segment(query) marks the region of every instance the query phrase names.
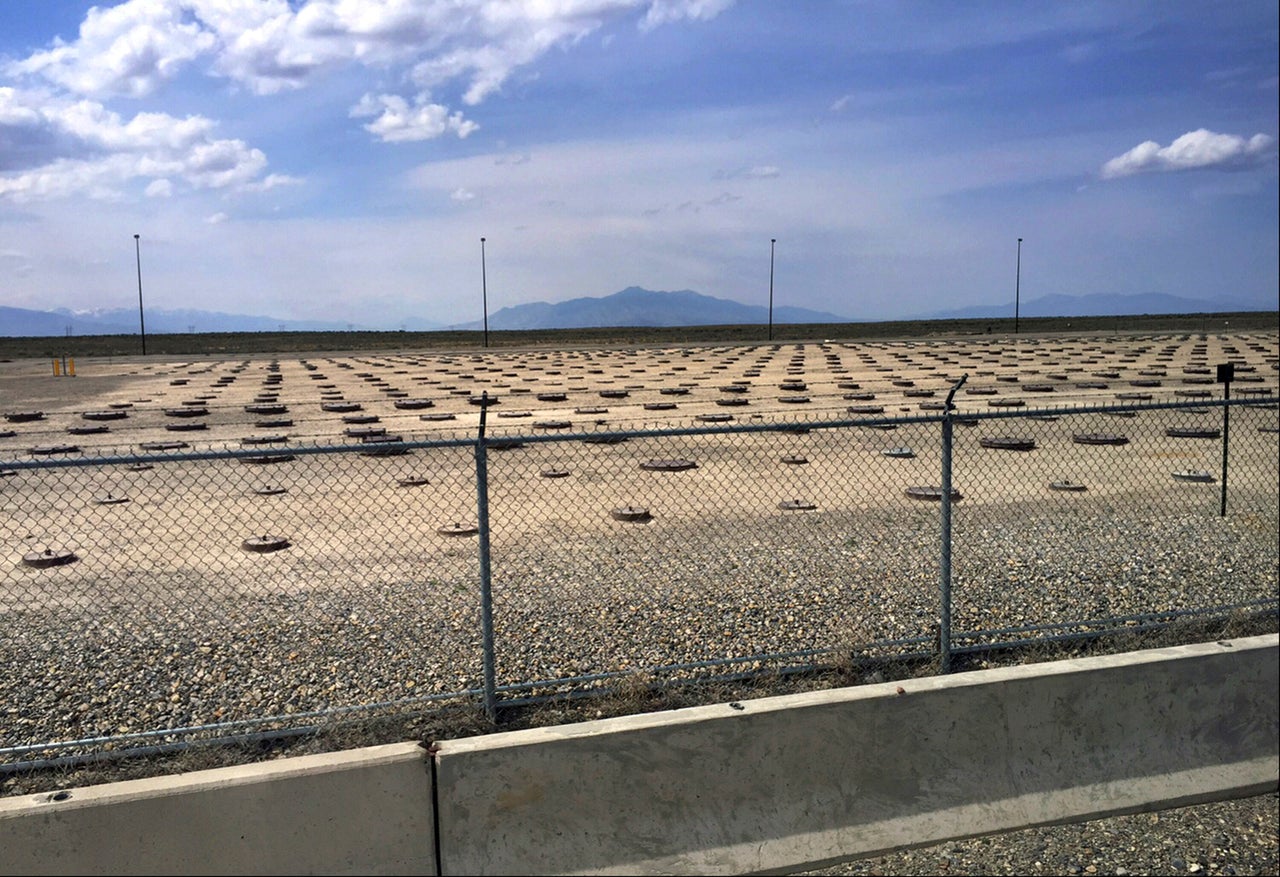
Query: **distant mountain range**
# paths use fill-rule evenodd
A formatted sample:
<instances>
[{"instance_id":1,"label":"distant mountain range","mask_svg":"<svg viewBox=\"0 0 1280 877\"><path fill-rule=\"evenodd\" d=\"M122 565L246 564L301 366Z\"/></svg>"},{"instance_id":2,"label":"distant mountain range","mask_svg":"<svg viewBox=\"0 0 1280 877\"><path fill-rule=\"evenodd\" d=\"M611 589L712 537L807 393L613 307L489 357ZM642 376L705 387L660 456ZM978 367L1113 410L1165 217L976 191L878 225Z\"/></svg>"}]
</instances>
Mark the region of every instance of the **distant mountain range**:
<instances>
[{"instance_id":1,"label":"distant mountain range","mask_svg":"<svg viewBox=\"0 0 1280 877\"><path fill-rule=\"evenodd\" d=\"M491 330L515 330L633 326L640 327L666 327L718 325L763 324L769 320L769 309L764 306L747 305L731 300L707 296L689 290L671 291L654 291L632 286L603 298L583 297L556 303L538 302L504 308L488 316L488 325ZM850 322L852 318L796 307L775 307L773 313L774 323L787 324ZM470 330L483 328L482 320L449 327Z\"/></svg>"},{"instance_id":2,"label":"distant mountain range","mask_svg":"<svg viewBox=\"0 0 1280 877\"><path fill-rule=\"evenodd\" d=\"M557 303L539 302L504 308L489 316L490 330L518 330L611 327L661 327L765 324L769 318L768 308L700 294L692 291L654 291L632 286L605 297L581 297ZM1019 317L1071 317L1210 313L1268 310L1247 304L1190 299L1162 294L1119 295L1098 294L1082 296L1049 295L1019 303ZM138 313L128 308L78 312L65 309L42 311L0 306L0 337L139 334ZM286 320L270 317L182 309L146 311L146 332L161 334L185 333L372 330L365 326L334 322ZM903 319L918 320L1013 318L1013 303L928 312ZM774 307L773 319L776 324L850 323L857 318L790 306ZM483 328L483 320L446 326L410 317L395 327L411 331L476 330Z\"/></svg>"},{"instance_id":3,"label":"distant mountain range","mask_svg":"<svg viewBox=\"0 0 1280 877\"><path fill-rule=\"evenodd\" d=\"M1239 303L1190 299L1158 293L1126 295L1094 294L1081 296L1051 295L1021 302L1017 308L1019 317L1074 317L1244 312L1264 309ZM1014 301L999 305L982 305L952 310L931 312L915 319L982 319L1013 318L1016 313Z\"/></svg>"}]
</instances>

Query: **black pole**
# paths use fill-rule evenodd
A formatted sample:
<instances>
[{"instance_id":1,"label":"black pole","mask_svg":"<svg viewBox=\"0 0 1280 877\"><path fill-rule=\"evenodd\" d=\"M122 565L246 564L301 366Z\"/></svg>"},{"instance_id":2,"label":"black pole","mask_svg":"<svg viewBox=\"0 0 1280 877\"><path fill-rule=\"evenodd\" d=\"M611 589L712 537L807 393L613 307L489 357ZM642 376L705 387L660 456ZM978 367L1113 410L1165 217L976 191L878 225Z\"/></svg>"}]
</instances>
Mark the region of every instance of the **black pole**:
<instances>
[{"instance_id":1,"label":"black pole","mask_svg":"<svg viewBox=\"0 0 1280 877\"><path fill-rule=\"evenodd\" d=\"M140 263L140 235L135 233L133 236L135 240L135 251L137 266L138 289L141 337L141 351L142 355L146 355L145 328L145 323L143 307L143 302L142 285Z\"/></svg>"},{"instance_id":2,"label":"black pole","mask_svg":"<svg viewBox=\"0 0 1280 877\"><path fill-rule=\"evenodd\" d=\"M1023 238L1017 238L1017 258L1016 269L1015 292L1015 335L1019 330L1020 288L1020 249Z\"/></svg>"},{"instance_id":3,"label":"black pole","mask_svg":"<svg viewBox=\"0 0 1280 877\"><path fill-rule=\"evenodd\" d=\"M487 282L485 264L485 237L480 238L482 254L482 295L483 317L483 347L488 348L487 295Z\"/></svg>"},{"instance_id":4,"label":"black pole","mask_svg":"<svg viewBox=\"0 0 1280 877\"><path fill-rule=\"evenodd\" d=\"M776 239L771 239L770 271L769 282L769 315L768 338L771 342L773 338L773 291L774 269L774 247L776 243Z\"/></svg>"}]
</instances>

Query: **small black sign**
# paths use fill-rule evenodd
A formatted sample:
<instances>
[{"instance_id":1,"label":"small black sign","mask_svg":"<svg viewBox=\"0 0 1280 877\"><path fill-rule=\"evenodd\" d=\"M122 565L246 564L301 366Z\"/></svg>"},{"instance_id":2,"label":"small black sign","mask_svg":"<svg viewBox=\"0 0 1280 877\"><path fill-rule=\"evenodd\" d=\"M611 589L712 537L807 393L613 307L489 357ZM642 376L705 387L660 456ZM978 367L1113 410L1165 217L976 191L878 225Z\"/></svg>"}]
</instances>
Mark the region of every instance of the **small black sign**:
<instances>
[{"instance_id":1,"label":"small black sign","mask_svg":"<svg viewBox=\"0 0 1280 877\"><path fill-rule=\"evenodd\" d=\"M1216 378L1218 383L1230 383L1234 378L1234 363L1229 362L1216 365Z\"/></svg>"}]
</instances>

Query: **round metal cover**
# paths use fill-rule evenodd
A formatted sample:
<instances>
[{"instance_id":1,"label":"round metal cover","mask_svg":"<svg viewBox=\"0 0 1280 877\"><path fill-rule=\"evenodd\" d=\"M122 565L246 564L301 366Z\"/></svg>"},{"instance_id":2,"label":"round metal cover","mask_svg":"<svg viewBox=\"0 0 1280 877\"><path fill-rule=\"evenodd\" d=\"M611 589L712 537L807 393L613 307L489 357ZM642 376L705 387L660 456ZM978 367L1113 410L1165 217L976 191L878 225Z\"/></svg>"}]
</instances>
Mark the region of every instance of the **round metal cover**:
<instances>
[{"instance_id":1,"label":"round metal cover","mask_svg":"<svg viewBox=\"0 0 1280 877\"><path fill-rule=\"evenodd\" d=\"M881 452L884 456L899 458L914 458L916 455L911 447L901 446L886 449Z\"/></svg>"},{"instance_id":2,"label":"round metal cover","mask_svg":"<svg viewBox=\"0 0 1280 877\"><path fill-rule=\"evenodd\" d=\"M813 503L807 500L797 499L782 500L778 504L778 508L785 511L801 511L814 510L818 507Z\"/></svg>"},{"instance_id":3,"label":"round metal cover","mask_svg":"<svg viewBox=\"0 0 1280 877\"><path fill-rule=\"evenodd\" d=\"M677 404L673 402L652 402L643 404L644 410L656 411L661 410L672 410L677 408Z\"/></svg>"},{"instance_id":4,"label":"round metal cover","mask_svg":"<svg viewBox=\"0 0 1280 877\"><path fill-rule=\"evenodd\" d=\"M7 477L13 477L17 475L17 471L8 469L0 469L0 478Z\"/></svg>"},{"instance_id":5,"label":"round metal cover","mask_svg":"<svg viewBox=\"0 0 1280 877\"><path fill-rule=\"evenodd\" d=\"M362 410L362 406L358 403L352 402L343 402L336 401L332 402L325 402L320 405L323 411L339 413L342 412L352 412Z\"/></svg>"},{"instance_id":6,"label":"round metal cover","mask_svg":"<svg viewBox=\"0 0 1280 877\"><path fill-rule=\"evenodd\" d=\"M73 435L86 435L106 433L110 431L108 426L104 425L79 425L66 428L67 433Z\"/></svg>"},{"instance_id":7,"label":"round metal cover","mask_svg":"<svg viewBox=\"0 0 1280 877\"><path fill-rule=\"evenodd\" d=\"M364 439L377 436L384 436L388 433L385 427L354 427L344 430L344 434L348 437Z\"/></svg>"},{"instance_id":8,"label":"round metal cover","mask_svg":"<svg viewBox=\"0 0 1280 877\"><path fill-rule=\"evenodd\" d=\"M601 414L608 413L609 409L607 407L591 406L581 407L575 408L575 413L580 414Z\"/></svg>"},{"instance_id":9,"label":"round metal cover","mask_svg":"<svg viewBox=\"0 0 1280 877\"><path fill-rule=\"evenodd\" d=\"M38 421L44 419L44 413L39 411L22 411L18 412L10 412L5 414L5 419L10 422L18 423Z\"/></svg>"},{"instance_id":10,"label":"round metal cover","mask_svg":"<svg viewBox=\"0 0 1280 877\"><path fill-rule=\"evenodd\" d=\"M1213 395L1211 391L1203 390L1176 390L1173 395L1184 398L1207 398Z\"/></svg>"},{"instance_id":11,"label":"round metal cover","mask_svg":"<svg viewBox=\"0 0 1280 877\"><path fill-rule=\"evenodd\" d=\"M455 415L451 413L437 412L421 415L420 416L420 420L427 421L446 421L455 419Z\"/></svg>"},{"instance_id":12,"label":"round metal cover","mask_svg":"<svg viewBox=\"0 0 1280 877\"><path fill-rule=\"evenodd\" d=\"M266 465L286 462L294 460L295 456L291 454L267 454L263 455L249 456L240 458L240 462L247 465Z\"/></svg>"},{"instance_id":13,"label":"round metal cover","mask_svg":"<svg viewBox=\"0 0 1280 877\"><path fill-rule=\"evenodd\" d=\"M997 389L990 387L970 387L964 391L966 395L997 395Z\"/></svg>"},{"instance_id":14,"label":"round metal cover","mask_svg":"<svg viewBox=\"0 0 1280 877\"><path fill-rule=\"evenodd\" d=\"M732 393L736 394L741 393L746 393L750 387L744 384L731 384L719 388L722 393Z\"/></svg>"},{"instance_id":15,"label":"round metal cover","mask_svg":"<svg viewBox=\"0 0 1280 877\"><path fill-rule=\"evenodd\" d=\"M248 413L262 415L269 415L282 414L287 412L287 406L283 404L252 404L244 406L244 410Z\"/></svg>"},{"instance_id":16,"label":"round metal cover","mask_svg":"<svg viewBox=\"0 0 1280 877\"><path fill-rule=\"evenodd\" d=\"M254 426L258 428L280 428L291 427L293 423L292 419L268 419L264 420L255 421Z\"/></svg>"},{"instance_id":17,"label":"round metal cover","mask_svg":"<svg viewBox=\"0 0 1280 877\"><path fill-rule=\"evenodd\" d=\"M728 422L733 420L732 415L724 414L713 414L709 413L697 415L695 419L700 422L719 423Z\"/></svg>"},{"instance_id":18,"label":"round metal cover","mask_svg":"<svg viewBox=\"0 0 1280 877\"><path fill-rule=\"evenodd\" d=\"M1098 445L1126 445L1130 440L1125 436L1120 434L1100 433L1080 433L1072 435L1072 441L1077 444Z\"/></svg>"},{"instance_id":19,"label":"round metal cover","mask_svg":"<svg viewBox=\"0 0 1280 877\"><path fill-rule=\"evenodd\" d=\"M421 486L429 484L428 478L424 476L406 476L397 479L397 484L402 487L412 487Z\"/></svg>"},{"instance_id":20,"label":"round metal cover","mask_svg":"<svg viewBox=\"0 0 1280 877\"><path fill-rule=\"evenodd\" d=\"M599 391L598 395L603 398L625 398L629 396L629 391L622 389L606 389Z\"/></svg>"},{"instance_id":21,"label":"round metal cover","mask_svg":"<svg viewBox=\"0 0 1280 877\"><path fill-rule=\"evenodd\" d=\"M263 496L271 496L280 495L285 493L288 491L282 486L269 485L254 489L255 494Z\"/></svg>"},{"instance_id":22,"label":"round metal cover","mask_svg":"<svg viewBox=\"0 0 1280 877\"><path fill-rule=\"evenodd\" d=\"M613 519L626 522L647 522L653 518L646 507L636 506L623 506L612 509L610 514Z\"/></svg>"},{"instance_id":23,"label":"round metal cover","mask_svg":"<svg viewBox=\"0 0 1280 877\"><path fill-rule=\"evenodd\" d=\"M200 431L207 430L207 424L200 422L188 422L184 423L166 424L165 426L166 431Z\"/></svg>"},{"instance_id":24,"label":"round metal cover","mask_svg":"<svg viewBox=\"0 0 1280 877\"><path fill-rule=\"evenodd\" d=\"M569 470L565 469L551 468L545 468L540 471L540 476L544 478L550 478L554 479L567 477L571 474Z\"/></svg>"},{"instance_id":25,"label":"round metal cover","mask_svg":"<svg viewBox=\"0 0 1280 877\"><path fill-rule=\"evenodd\" d=\"M785 381L779 384L779 390L801 392L807 390L807 384L802 381Z\"/></svg>"},{"instance_id":26,"label":"round metal cover","mask_svg":"<svg viewBox=\"0 0 1280 877\"><path fill-rule=\"evenodd\" d=\"M991 407L1021 407L1025 404L1023 400L1017 399L995 399L989 401L988 404Z\"/></svg>"},{"instance_id":27,"label":"round metal cover","mask_svg":"<svg viewBox=\"0 0 1280 877\"><path fill-rule=\"evenodd\" d=\"M1178 481L1191 482L1207 483L1215 481L1214 477L1210 472L1202 470L1179 470L1171 473L1173 478Z\"/></svg>"},{"instance_id":28,"label":"round metal cover","mask_svg":"<svg viewBox=\"0 0 1280 877\"><path fill-rule=\"evenodd\" d=\"M455 522L456 523L447 524L437 528L437 534L450 537L464 537L478 535L478 527L474 525Z\"/></svg>"},{"instance_id":29,"label":"round metal cover","mask_svg":"<svg viewBox=\"0 0 1280 877\"><path fill-rule=\"evenodd\" d=\"M667 459L650 459L639 464L640 468L649 471L664 471L669 472L684 471L697 468L697 462L687 459L669 458Z\"/></svg>"},{"instance_id":30,"label":"round metal cover","mask_svg":"<svg viewBox=\"0 0 1280 877\"><path fill-rule=\"evenodd\" d=\"M481 407L487 407L500 404L498 397L482 395L479 396L471 395L468 399L469 404Z\"/></svg>"},{"instance_id":31,"label":"round metal cover","mask_svg":"<svg viewBox=\"0 0 1280 877\"><path fill-rule=\"evenodd\" d=\"M489 449L496 451L503 451L519 449L525 447L525 443L512 439L499 439L490 441L488 444Z\"/></svg>"},{"instance_id":32,"label":"round metal cover","mask_svg":"<svg viewBox=\"0 0 1280 877\"><path fill-rule=\"evenodd\" d=\"M350 424L364 424L380 422L380 418L376 415L368 414L357 414L353 415L343 415L342 422Z\"/></svg>"},{"instance_id":33,"label":"round metal cover","mask_svg":"<svg viewBox=\"0 0 1280 877\"><path fill-rule=\"evenodd\" d=\"M932 397L936 394L934 390L926 389L910 389L903 391L903 396L909 398Z\"/></svg>"},{"instance_id":34,"label":"round metal cover","mask_svg":"<svg viewBox=\"0 0 1280 877\"><path fill-rule=\"evenodd\" d=\"M809 462L807 458L801 455L785 455L780 458L780 460L783 464L792 465L805 465Z\"/></svg>"},{"instance_id":35,"label":"round metal cover","mask_svg":"<svg viewBox=\"0 0 1280 877\"><path fill-rule=\"evenodd\" d=\"M662 395L686 395L689 393L689 389L685 387L666 387L660 389L659 392Z\"/></svg>"},{"instance_id":36,"label":"round metal cover","mask_svg":"<svg viewBox=\"0 0 1280 877\"><path fill-rule=\"evenodd\" d=\"M57 550L47 549L41 552L31 552L23 555L23 564L35 568L45 568L63 565L71 563L78 559L74 552L68 549Z\"/></svg>"},{"instance_id":37,"label":"round metal cover","mask_svg":"<svg viewBox=\"0 0 1280 877\"><path fill-rule=\"evenodd\" d=\"M103 421L125 419L128 415L127 411L116 409L108 410L96 410L86 411L81 414L82 419L93 421Z\"/></svg>"},{"instance_id":38,"label":"round metal cover","mask_svg":"<svg viewBox=\"0 0 1280 877\"><path fill-rule=\"evenodd\" d=\"M562 402L567 400L567 394L563 393L538 393L535 397L538 401L547 402Z\"/></svg>"},{"instance_id":39,"label":"round metal cover","mask_svg":"<svg viewBox=\"0 0 1280 877\"><path fill-rule=\"evenodd\" d=\"M1033 438L1023 437L983 437L979 439L980 446L987 448L1020 451L1029 451L1036 449L1036 443Z\"/></svg>"},{"instance_id":40,"label":"round metal cover","mask_svg":"<svg viewBox=\"0 0 1280 877\"><path fill-rule=\"evenodd\" d=\"M725 407L738 407L747 405L749 400L744 397L731 397L729 398L717 399L715 401L717 405Z\"/></svg>"},{"instance_id":41,"label":"round metal cover","mask_svg":"<svg viewBox=\"0 0 1280 877\"><path fill-rule=\"evenodd\" d=\"M787 396L779 397L778 401L782 403L795 404L801 404L808 403L810 400L808 396L798 395L800 396Z\"/></svg>"},{"instance_id":42,"label":"round metal cover","mask_svg":"<svg viewBox=\"0 0 1280 877\"><path fill-rule=\"evenodd\" d=\"M290 547L290 542L286 537L263 535L247 538L242 543L242 549L256 553L268 553L278 551Z\"/></svg>"},{"instance_id":43,"label":"round metal cover","mask_svg":"<svg viewBox=\"0 0 1280 877\"><path fill-rule=\"evenodd\" d=\"M565 420L545 420L543 421L537 421L533 423L533 427L537 429L554 430L559 430L568 428L572 426L571 421Z\"/></svg>"},{"instance_id":44,"label":"round metal cover","mask_svg":"<svg viewBox=\"0 0 1280 877\"><path fill-rule=\"evenodd\" d=\"M869 424L865 424L865 427L885 431L889 431L897 429L897 425L893 423L873 423Z\"/></svg>"},{"instance_id":45,"label":"round metal cover","mask_svg":"<svg viewBox=\"0 0 1280 877\"><path fill-rule=\"evenodd\" d=\"M156 442L144 442L140 444L140 449L151 451L160 451L175 450L189 447L188 443L180 441L160 441Z\"/></svg>"},{"instance_id":46,"label":"round metal cover","mask_svg":"<svg viewBox=\"0 0 1280 877\"><path fill-rule=\"evenodd\" d=\"M434 406L434 401L430 399L420 398L401 398L393 403L395 408L405 410L414 410L430 408Z\"/></svg>"},{"instance_id":47,"label":"round metal cover","mask_svg":"<svg viewBox=\"0 0 1280 877\"><path fill-rule=\"evenodd\" d=\"M287 441L287 435L281 434L271 434L273 435L250 436L243 437L241 441L242 445L257 445L279 443Z\"/></svg>"},{"instance_id":48,"label":"round metal cover","mask_svg":"<svg viewBox=\"0 0 1280 877\"><path fill-rule=\"evenodd\" d=\"M1060 480L1051 482L1049 486L1051 490L1069 492L1082 492L1087 490L1086 485L1068 480Z\"/></svg>"},{"instance_id":49,"label":"round metal cover","mask_svg":"<svg viewBox=\"0 0 1280 877\"><path fill-rule=\"evenodd\" d=\"M101 505L122 504L131 501L128 497L117 495L109 492L94 498L95 503Z\"/></svg>"},{"instance_id":50,"label":"round metal cover","mask_svg":"<svg viewBox=\"0 0 1280 877\"><path fill-rule=\"evenodd\" d=\"M1152 399L1153 395L1149 393L1122 392L1116 394L1116 398L1120 400L1135 401L1147 401Z\"/></svg>"},{"instance_id":51,"label":"round metal cover","mask_svg":"<svg viewBox=\"0 0 1280 877\"><path fill-rule=\"evenodd\" d=\"M30 456L47 456L52 455L77 453L81 450L77 445L63 444L57 444L53 445L48 445L36 446L29 449Z\"/></svg>"},{"instance_id":52,"label":"round metal cover","mask_svg":"<svg viewBox=\"0 0 1280 877\"><path fill-rule=\"evenodd\" d=\"M164 410L164 415L168 417L181 418L190 418L208 416L208 408L191 406Z\"/></svg>"},{"instance_id":53,"label":"round metal cover","mask_svg":"<svg viewBox=\"0 0 1280 877\"><path fill-rule=\"evenodd\" d=\"M943 495L943 491L941 487L926 486L917 486L906 488L905 493L907 497L919 500L937 501L941 501ZM961 493L957 490L953 488L951 492L951 498L953 502L962 499Z\"/></svg>"},{"instance_id":54,"label":"round metal cover","mask_svg":"<svg viewBox=\"0 0 1280 877\"><path fill-rule=\"evenodd\" d=\"M1220 438L1221 434L1220 429L1210 428L1184 427L1171 427L1166 430L1166 436L1170 437L1187 438L1196 438L1215 439Z\"/></svg>"}]
</instances>

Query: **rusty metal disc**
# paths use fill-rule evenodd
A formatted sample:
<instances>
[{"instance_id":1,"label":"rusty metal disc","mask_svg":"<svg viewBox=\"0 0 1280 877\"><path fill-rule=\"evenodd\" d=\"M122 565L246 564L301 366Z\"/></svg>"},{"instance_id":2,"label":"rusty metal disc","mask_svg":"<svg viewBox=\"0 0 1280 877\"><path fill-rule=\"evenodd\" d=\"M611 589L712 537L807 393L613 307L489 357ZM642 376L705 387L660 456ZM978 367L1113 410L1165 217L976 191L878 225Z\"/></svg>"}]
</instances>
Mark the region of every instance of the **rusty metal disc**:
<instances>
[{"instance_id":1,"label":"rusty metal disc","mask_svg":"<svg viewBox=\"0 0 1280 877\"><path fill-rule=\"evenodd\" d=\"M1069 492L1083 492L1087 490L1086 485L1068 480L1063 479L1052 482L1048 485L1051 490Z\"/></svg>"},{"instance_id":2,"label":"rusty metal disc","mask_svg":"<svg viewBox=\"0 0 1280 877\"><path fill-rule=\"evenodd\" d=\"M568 420L545 420L533 422L534 429L555 430L566 429L572 427L572 422Z\"/></svg>"},{"instance_id":3,"label":"rusty metal disc","mask_svg":"<svg viewBox=\"0 0 1280 877\"><path fill-rule=\"evenodd\" d=\"M688 387L664 387L659 390L660 395L688 395L690 391Z\"/></svg>"},{"instance_id":4,"label":"rusty metal disc","mask_svg":"<svg viewBox=\"0 0 1280 877\"><path fill-rule=\"evenodd\" d=\"M540 471L540 477L554 479L567 477L571 474L570 470L557 468L545 468Z\"/></svg>"},{"instance_id":5,"label":"rusty metal disc","mask_svg":"<svg viewBox=\"0 0 1280 877\"><path fill-rule=\"evenodd\" d=\"M80 446L65 444L55 444L53 445L45 445L35 446L29 449L29 454L33 456L48 456L62 454L80 453Z\"/></svg>"},{"instance_id":6,"label":"rusty metal disc","mask_svg":"<svg viewBox=\"0 0 1280 877\"><path fill-rule=\"evenodd\" d=\"M162 451L182 449L189 447L188 443L180 441L154 441L150 442L142 442L139 447L144 450L151 451Z\"/></svg>"},{"instance_id":7,"label":"rusty metal disc","mask_svg":"<svg viewBox=\"0 0 1280 877\"><path fill-rule=\"evenodd\" d=\"M437 527L437 534L449 537L463 537L478 535L478 526L471 524L467 524L456 522Z\"/></svg>"},{"instance_id":8,"label":"rusty metal disc","mask_svg":"<svg viewBox=\"0 0 1280 877\"><path fill-rule=\"evenodd\" d=\"M644 470L649 471L678 472L697 468L698 464L694 460L674 458L650 459L640 463L639 467Z\"/></svg>"},{"instance_id":9,"label":"rusty metal disc","mask_svg":"<svg viewBox=\"0 0 1280 877\"><path fill-rule=\"evenodd\" d=\"M110 428L104 424L97 424L93 425L79 425L68 427L66 432L71 435L85 435L100 434L109 432Z\"/></svg>"},{"instance_id":10,"label":"rusty metal disc","mask_svg":"<svg viewBox=\"0 0 1280 877\"><path fill-rule=\"evenodd\" d=\"M1037 447L1036 442L1033 438L1025 437L981 437L979 441L980 446L986 448L1020 451L1028 451L1033 450Z\"/></svg>"},{"instance_id":11,"label":"rusty metal disc","mask_svg":"<svg viewBox=\"0 0 1280 877\"><path fill-rule=\"evenodd\" d=\"M429 484L428 478L424 476L405 476L397 479L397 484L402 487L412 487L421 486Z\"/></svg>"},{"instance_id":12,"label":"rusty metal disc","mask_svg":"<svg viewBox=\"0 0 1280 877\"><path fill-rule=\"evenodd\" d=\"M271 485L267 485L255 489L253 492L257 495L264 496L271 496L280 495L286 493L287 489L283 486Z\"/></svg>"},{"instance_id":13,"label":"rusty metal disc","mask_svg":"<svg viewBox=\"0 0 1280 877\"><path fill-rule=\"evenodd\" d=\"M109 409L107 410L94 410L86 411L81 414L82 419L93 421L107 421L123 419L127 418L129 412L118 409Z\"/></svg>"},{"instance_id":14,"label":"rusty metal disc","mask_svg":"<svg viewBox=\"0 0 1280 877\"><path fill-rule=\"evenodd\" d=\"M287 442L288 436L283 434L269 434L271 435L246 436L241 439L241 445L259 445Z\"/></svg>"},{"instance_id":15,"label":"rusty metal disc","mask_svg":"<svg viewBox=\"0 0 1280 877\"><path fill-rule=\"evenodd\" d=\"M170 424L166 424L164 428L168 431L204 431L208 429L207 423L199 421L192 421L188 422L182 422Z\"/></svg>"},{"instance_id":16,"label":"rusty metal disc","mask_svg":"<svg viewBox=\"0 0 1280 877\"><path fill-rule=\"evenodd\" d=\"M1180 438L1193 438L1216 439L1221 438L1221 430L1214 428L1186 427L1169 427L1166 431L1166 436Z\"/></svg>"},{"instance_id":17,"label":"rusty metal disc","mask_svg":"<svg viewBox=\"0 0 1280 877\"><path fill-rule=\"evenodd\" d=\"M535 397L538 401L547 402L563 402L567 400L567 394L563 393L538 393Z\"/></svg>"},{"instance_id":18,"label":"rusty metal disc","mask_svg":"<svg viewBox=\"0 0 1280 877\"><path fill-rule=\"evenodd\" d=\"M619 521L643 523L651 520L652 516L648 508L640 506L632 506L628 505L612 509L610 513L612 518Z\"/></svg>"},{"instance_id":19,"label":"rusty metal disc","mask_svg":"<svg viewBox=\"0 0 1280 877\"><path fill-rule=\"evenodd\" d=\"M243 541L241 546L244 550L256 553L268 553L278 551L290 547L290 543L287 538L279 536L262 535L248 538Z\"/></svg>"},{"instance_id":20,"label":"rusty metal disc","mask_svg":"<svg viewBox=\"0 0 1280 877\"><path fill-rule=\"evenodd\" d=\"M325 402L321 404L321 410L328 412L340 413L349 412L354 412L362 410L362 404L354 402L333 401L331 402Z\"/></svg>"},{"instance_id":21,"label":"rusty metal disc","mask_svg":"<svg viewBox=\"0 0 1280 877\"><path fill-rule=\"evenodd\" d=\"M280 454L269 454L241 457L240 462L247 465L267 465L288 462L297 458L292 454L282 453Z\"/></svg>"},{"instance_id":22,"label":"rusty metal disc","mask_svg":"<svg viewBox=\"0 0 1280 877\"><path fill-rule=\"evenodd\" d=\"M252 404L244 406L244 410L248 413L259 415L274 415L287 413L288 409L286 405L282 404Z\"/></svg>"},{"instance_id":23,"label":"rusty metal disc","mask_svg":"<svg viewBox=\"0 0 1280 877\"><path fill-rule=\"evenodd\" d=\"M19 423L38 421L43 420L45 416L43 412L39 411L19 411L17 412L10 412L5 414L5 419L10 422Z\"/></svg>"},{"instance_id":24,"label":"rusty metal disc","mask_svg":"<svg viewBox=\"0 0 1280 877\"><path fill-rule=\"evenodd\" d=\"M393 403L395 408L405 410L416 410L430 408L434 406L434 400L423 398L401 398Z\"/></svg>"},{"instance_id":25,"label":"rusty metal disc","mask_svg":"<svg viewBox=\"0 0 1280 877\"><path fill-rule=\"evenodd\" d=\"M700 422L719 423L729 422L733 420L732 415L726 414L716 414L709 413L697 415L695 419Z\"/></svg>"},{"instance_id":26,"label":"rusty metal disc","mask_svg":"<svg viewBox=\"0 0 1280 877\"><path fill-rule=\"evenodd\" d=\"M26 553L23 557L23 564L35 568L46 568L68 564L78 560L77 555L69 549L47 549L43 551Z\"/></svg>"},{"instance_id":27,"label":"rusty metal disc","mask_svg":"<svg viewBox=\"0 0 1280 877\"><path fill-rule=\"evenodd\" d=\"M1215 477L1210 472L1202 470L1179 470L1171 473L1175 480L1187 482L1210 483L1215 481Z\"/></svg>"},{"instance_id":28,"label":"rusty metal disc","mask_svg":"<svg viewBox=\"0 0 1280 877\"><path fill-rule=\"evenodd\" d=\"M164 410L164 415L168 417L179 418L191 418L207 416L210 413L206 407L189 406L187 407L173 408Z\"/></svg>"},{"instance_id":29,"label":"rusty metal disc","mask_svg":"<svg viewBox=\"0 0 1280 877\"><path fill-rule=\"evenodd\" d=\"M1100 433L1078 433L1072 435L1072 441L1077 444L1096 445L1124 445L1128 444L1129 440L1126 436L1120 434Z\"/></svg>"},{"instance_id":30,"label":"rusty metal disc","mask_svg":"<svg viewBox=\"0 0 1280 877\"><path fill-rule=\"evenodd\" d=\"M818 507L813 503L807 500L797 499L782 500L778 504L778 508L785 511L801 511L814 510Z\"/></svg>"},{"instance_id":31,"label":"rusty metal disc","mask_svg":"<svg viewBox=\"0 0 1280 877\"><path fill-rule=\"evenodd\" d=\"M455 419L456 415L444 412L435 412L431 413L420 415L420 420L427 421L446 421Z\"/></svg>"},{"instance_id":32,"label":"rusty metal disc","mask_svg":"<svg viewBox=\"0 0 1280 877\"><path fill-rule=\"evenodd\" d=\"M879 414L884 412L884 407L880 405L855 405L847 407L847 412L851 414L862 414L866 415L873 414Z\"/></svg>"},{"instance_id":33,"label":"rusty metal disc","mask_svg":"<svg viewBox=\"0 0 1280 877\"><path fill-rule=\"evenodd\" d=\"M931 501L941 501L943 494L943 489L940 487L928 486L916 486L907 488L904 492L906 496L913 499ZM950 495L952 501L956 501L962 499L961 493L957 490L953 488Z\"/></svg>"}]
</instances>

